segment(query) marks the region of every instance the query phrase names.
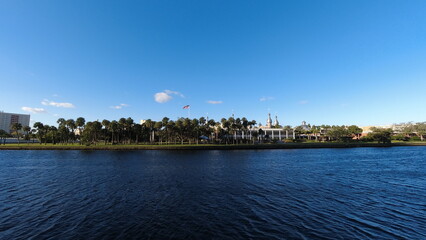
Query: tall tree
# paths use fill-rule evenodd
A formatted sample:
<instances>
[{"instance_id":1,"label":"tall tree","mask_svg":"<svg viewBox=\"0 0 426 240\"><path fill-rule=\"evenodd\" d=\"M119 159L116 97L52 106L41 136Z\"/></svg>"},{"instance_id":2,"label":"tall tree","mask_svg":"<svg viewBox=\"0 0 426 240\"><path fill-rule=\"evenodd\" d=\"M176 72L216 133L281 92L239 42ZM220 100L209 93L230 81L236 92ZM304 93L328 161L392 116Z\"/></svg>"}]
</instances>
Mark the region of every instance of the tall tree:
<instances>
[{"instance_id":1,"label":"tall tree","mask_svg":"<svg viewBox=\"0 0 426 240\"><path fill-rule=\"evenodd\" d=\"M6 143L6 138L9 137L9 134L5 131L2 129L0 129L0 141L1 139L4 146ZM1 141L0 143L1 145Z\"/></svg>"},{"instance_id":2,"label":"tall tree","mask_svg":"<svg viewBox=\"0 0 426 240\"><path fill-rule=\"evenodd\" d=\"M78 135L77 135L79 139L81 140L81 136L82 135L86 120L85 122L85 119L82 117L78 117L76 120L76 126L78 129ZM80 144L81 144L81 142L80 140Z\"/></svg>"},{"instance_id":3,"label":"tall tree","mask_svg":"<svg viewBox=\"0 0 426 240\"><path fill-rule=\"evenodd\" d=\"M109 138L111 123L109 120L104 119L101 124L104 128L104 144L106 145Z\"/></svg>"},{"instance_id":4,"label":"tall tree","mask_svg":"<svg viewBox=\"0 0 426 240\"><path fill-rule=\"evenodd\" d=\"M25 132L25 140L29 141L30 140L29 137L31 131L31 127L29 126L25 126L21 129Z\"/></svg>"},{"instance_id":5,"label":"tall tree","mask_svg":"<svg viewBox=\"0 0 426 240\"><path fill-rule=\"evenodd\" d=\"M43 139L45 131L44 125L40 122L35 122L33 126L35 129L36 127L37 132L36 134L40 144L44 143L43 142Z\"/></svg>"},{"instance_id":6,"label":"tall tree","mask_svg":"<svg viewBox=\"0 0 426 240\"><path fill-rule=\"evenodd\" d=\"M15 135L18 141L18 144L20 144L20 134L19 132L22 128L22 124L20 123L13 123L11 126L11 131L12 129L15 133Z\"/></svg>"}]
</instances>

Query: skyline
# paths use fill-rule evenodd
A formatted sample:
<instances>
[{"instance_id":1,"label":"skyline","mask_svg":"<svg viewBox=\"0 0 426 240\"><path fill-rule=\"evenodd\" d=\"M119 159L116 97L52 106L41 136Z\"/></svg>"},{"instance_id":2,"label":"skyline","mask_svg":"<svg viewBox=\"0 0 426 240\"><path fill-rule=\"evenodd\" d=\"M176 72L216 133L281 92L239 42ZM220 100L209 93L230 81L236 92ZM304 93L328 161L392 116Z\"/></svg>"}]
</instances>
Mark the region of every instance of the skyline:
<instances>
[{"instance_id":1,"label":"skyline","mask_svg":"<svg viewBox=\"0 0 426 240\"><path fill-rule=\"evenodd\" d=\"M233 115L253 119L264 124L268 113L277 115L282 125L298 125L303 121L316 125L381 125L413 121L426 121L424 90L426 86L426 16L426 1L367 1L323 2L307 1L295 3L272 1L265 4L259 1L211 2L184 1L174 2L161 1L131 2L127 5L102 1L38 2L11 1L0 3L0 31L4 37L0 38L0 77L3 92L0 96L0 111L31 114L31 120L54 124L59 117L70 118L84 117L89 121L130 117L136 120L187 117L187 112L181 107L191 105L191 117L198 118L204 115L217 120Z\"/></svg>"}]
</instances>

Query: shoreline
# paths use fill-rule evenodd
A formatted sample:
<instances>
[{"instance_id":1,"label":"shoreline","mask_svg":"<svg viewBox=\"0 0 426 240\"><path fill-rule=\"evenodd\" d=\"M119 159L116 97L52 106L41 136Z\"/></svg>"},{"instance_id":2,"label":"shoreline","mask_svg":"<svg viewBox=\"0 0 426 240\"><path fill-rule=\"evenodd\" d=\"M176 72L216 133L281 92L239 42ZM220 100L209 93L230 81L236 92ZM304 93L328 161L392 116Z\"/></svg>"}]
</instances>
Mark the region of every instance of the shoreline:
<instances>
[{"instance_id":1,"label":"shoreline","mask_svg":"<svg viewBox=\"0 0 426 240\"><path fill-rule=\"evenodd\" d=\"M384 144L378 143L294 143L272 144L243 144L215 145L211 144L173 145L98 145L89 146L81 145L56 145L50 144L46 145L34 144L14 144L0 145L0 151L3 150L252 150L275 149L301 149L324 148L348 148L371 147L384 147L407 146L426 146L426 142L405 143L399 142L397 143Z\"/></svg>"}]
</instances>

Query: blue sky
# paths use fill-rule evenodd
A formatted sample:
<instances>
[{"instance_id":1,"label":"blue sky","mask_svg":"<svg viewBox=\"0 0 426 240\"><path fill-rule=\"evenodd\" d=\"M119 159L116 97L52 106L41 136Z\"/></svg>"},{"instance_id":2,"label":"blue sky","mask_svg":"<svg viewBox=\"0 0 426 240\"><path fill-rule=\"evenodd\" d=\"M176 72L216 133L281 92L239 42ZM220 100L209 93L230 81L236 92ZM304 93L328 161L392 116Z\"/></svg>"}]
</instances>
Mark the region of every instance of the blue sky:
<instances>
[{"instance_id":1,"label":"blue sky","mask_svg":"<svg viewBox=\"0 0 426 240\"><path fill-rule=\"evenodd\" d=\"M8 112L31 113L32 120L53 124L58 117L69 118L85 117L87 121L124 118L160 120L164 115L174 119L188 116L188 112L182 109L183 105L191 104L190 117L208 116L218 120L234 113L236 117L246 117L265 124L267 113L277 114L282 124L295 126L304 120L312 124L339 124L376 125L412 121L426 121L426 1L359 1L170 1L8 1L0 0L0 110Z\"/></svg>"}]
</instances>

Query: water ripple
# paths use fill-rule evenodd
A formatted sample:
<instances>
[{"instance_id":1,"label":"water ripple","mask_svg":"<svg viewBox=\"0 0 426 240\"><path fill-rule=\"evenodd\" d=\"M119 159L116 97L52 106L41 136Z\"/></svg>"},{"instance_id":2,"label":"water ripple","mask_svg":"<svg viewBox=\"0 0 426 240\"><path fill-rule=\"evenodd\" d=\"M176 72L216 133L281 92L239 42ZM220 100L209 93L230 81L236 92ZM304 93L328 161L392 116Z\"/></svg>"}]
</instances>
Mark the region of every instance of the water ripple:
<instances>
[{"instance_id":1,"label":"water ripple","mask_svg":"<svg viewBox=\"0 0 426 240\"><path fill-rule=\"evenodd\" d=\"M244 151L122 151L118 152L46 151L0 151L0 239L264 239L426 239L426 154L425 147L402 147L398 148L326 149Z\"/></svg>"}]
</instances>

